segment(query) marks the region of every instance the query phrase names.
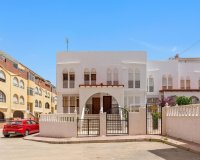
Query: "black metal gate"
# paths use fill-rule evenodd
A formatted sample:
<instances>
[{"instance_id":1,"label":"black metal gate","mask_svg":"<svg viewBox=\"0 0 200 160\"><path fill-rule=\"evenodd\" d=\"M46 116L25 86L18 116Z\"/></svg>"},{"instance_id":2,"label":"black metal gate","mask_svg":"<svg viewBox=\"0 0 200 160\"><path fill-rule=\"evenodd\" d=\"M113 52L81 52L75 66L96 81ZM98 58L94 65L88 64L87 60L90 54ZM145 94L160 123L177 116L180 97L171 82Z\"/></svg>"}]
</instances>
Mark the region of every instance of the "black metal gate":
<instances>
[{"instance_id":1,"label":"black metal gate","mask_svg":"<svg viewBox=\"0 0 200 160\"><path fill-rule=\"evenodd\" d=\"M100 134L100 120L98 119L79 119L78 117L77 122L77 128L78 136L99 136Z\"/></svg>"},{"instance_id":2,"label":"black metal gate","mask_svg":"<svg viewBox=\"0 0 200 160\"><path fill-rule=\"evenodd\" d=\"M126 109L118 107L113 107L115 108L111 108L111 110L109 110L106 116L106 134L109 135L119 135L128 134L129 127L128 120L128 111Z\"/></svg>"},{"instance_id":3,"label":"black metal gate","mask_svg":"<svg viewBox=\"0 0 200 160\"><path fill-rule=\"evenodd\" d=\"M157 105L147 104L146 107L146 130L147 134L161 135L162 133L162 107Z\"/></svg>"}]
</instances>

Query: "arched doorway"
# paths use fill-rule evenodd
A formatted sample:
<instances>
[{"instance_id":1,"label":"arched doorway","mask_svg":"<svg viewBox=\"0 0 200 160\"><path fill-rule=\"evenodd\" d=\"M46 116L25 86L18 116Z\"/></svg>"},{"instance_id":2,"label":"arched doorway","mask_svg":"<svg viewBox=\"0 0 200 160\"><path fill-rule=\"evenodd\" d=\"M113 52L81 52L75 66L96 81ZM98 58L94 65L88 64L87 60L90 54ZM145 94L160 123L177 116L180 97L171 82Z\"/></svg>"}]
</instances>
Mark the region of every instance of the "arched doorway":
<instances>
[{"instance_id":1,"label":"arched doorway","mask_svg":"<svg viewBox=\"0 0 200 160\"><path fill-rule=\"evenodd\" d=\"M4 113L0 112L0 122L6 121L5 120Z\"/></svg>"},{"instance_id":2,"label":"arched doorway","mask_svg":"<svg viewBox=\"0 0 200 160\"><path fill-rule=\"evenodd\" d=\"M107 93L96 93L89 97L87 101L86 100L85 109L85 114L99 114L100 112L104 112L109 113L111 110L111 108L118 107L119 107L119 105L116 99L116 98L111 95Z\"/></svg>"},{"instance_id":3,"label":"arched doorway","mask_svg":"<svg viewBox=\"0 0 200 160\"><path fill-rule=\"evenodd\" d=\"M24 119L24 113L21 111L15 111L13 114L13 118L19 118Z\"/></svg>"}]
</instances>

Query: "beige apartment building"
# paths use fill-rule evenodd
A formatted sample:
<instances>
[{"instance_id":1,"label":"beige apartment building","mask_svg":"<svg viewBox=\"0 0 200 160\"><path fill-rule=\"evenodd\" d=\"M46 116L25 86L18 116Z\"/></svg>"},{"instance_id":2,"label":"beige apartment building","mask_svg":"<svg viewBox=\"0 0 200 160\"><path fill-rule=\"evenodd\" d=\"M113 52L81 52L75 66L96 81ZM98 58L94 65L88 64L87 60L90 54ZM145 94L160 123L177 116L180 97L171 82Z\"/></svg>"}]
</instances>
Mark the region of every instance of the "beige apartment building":
<instances>
[{"instance_id":1,"label":"beige apartment building","mask_svg":"<svg viewBox=\"0 0 200 160\"><path fill-rule=\"evenodd\" d=\"M5 53L0 50L0 121L4 121L5 119L14 118L26 118L32 115L36 117L43 113L46 114L52 113L56 113L57 109L57 101L56 88L52 85L50 81L46 80L22 64Z\"/></svg>"}]
</instances>

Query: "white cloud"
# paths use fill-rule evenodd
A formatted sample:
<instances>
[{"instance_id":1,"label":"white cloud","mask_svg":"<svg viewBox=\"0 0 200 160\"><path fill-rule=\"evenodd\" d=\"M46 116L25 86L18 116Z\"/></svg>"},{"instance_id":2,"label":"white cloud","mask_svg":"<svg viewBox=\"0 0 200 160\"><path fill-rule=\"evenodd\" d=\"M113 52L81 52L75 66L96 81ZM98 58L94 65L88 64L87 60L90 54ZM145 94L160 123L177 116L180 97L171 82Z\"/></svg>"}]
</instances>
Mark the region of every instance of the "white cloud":
<instances>
[{"instance_id":1,"label":"white cloud","mask_svg":"<svg viewBox=\"0 0 200 160\"><path fill-rule=\"evenodd\" d=\"M137 40L133 38L130 38L131 42L132 40L133 42L138 44L144 47L157 51L162 52L166 52L167 49L163 47L155 45L145 41Z\"/></svg>"},{"instance_id":2,"label":"white cloud","mask_svg":"<svg viewBox=\"0 0 200 160\"><path fill-rule=\"evenodd\" d=\"M174 46L171 51L173 52L177 52L178 50L176 46Z\"/></svg>"}]
</instances>

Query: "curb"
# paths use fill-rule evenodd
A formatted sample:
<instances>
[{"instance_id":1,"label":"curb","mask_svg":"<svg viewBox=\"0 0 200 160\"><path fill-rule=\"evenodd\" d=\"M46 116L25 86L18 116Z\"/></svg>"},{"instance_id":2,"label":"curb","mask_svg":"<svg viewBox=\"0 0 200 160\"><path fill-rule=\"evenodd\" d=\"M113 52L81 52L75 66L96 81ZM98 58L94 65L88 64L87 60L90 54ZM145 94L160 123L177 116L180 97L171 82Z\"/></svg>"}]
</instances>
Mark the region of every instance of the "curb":
<instances>
[{"instance_id":1,"label":"curb","mask_svg":"<svg viewBox=\"0 0 200 160\"><path fill-rule=\"evenodd\" d=\"M173 146L188 151L198 154L200 154L200 150L196 150L188 146L182 146L172 142L168 141L168 138L166 137L162 137L161 139L157 138L146 138L130 139L114 139L96 140L79 140L75 141L71 140L66 140L58 141L60 140L55 141L47 140L41 140L31 138L34 136L29 137L25 137L22 139L32 141L45 143L52 144L73 144L90 143L110 143L127 142L158 142Z\"/></svg>"}]
</instances>

